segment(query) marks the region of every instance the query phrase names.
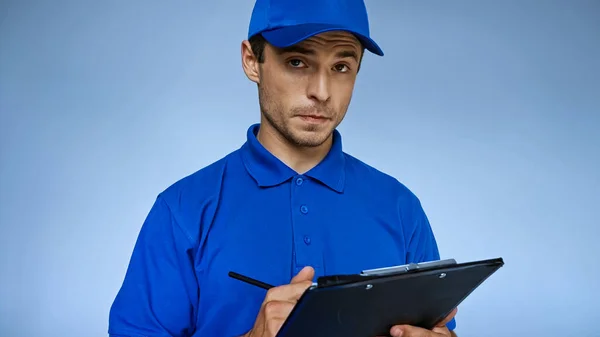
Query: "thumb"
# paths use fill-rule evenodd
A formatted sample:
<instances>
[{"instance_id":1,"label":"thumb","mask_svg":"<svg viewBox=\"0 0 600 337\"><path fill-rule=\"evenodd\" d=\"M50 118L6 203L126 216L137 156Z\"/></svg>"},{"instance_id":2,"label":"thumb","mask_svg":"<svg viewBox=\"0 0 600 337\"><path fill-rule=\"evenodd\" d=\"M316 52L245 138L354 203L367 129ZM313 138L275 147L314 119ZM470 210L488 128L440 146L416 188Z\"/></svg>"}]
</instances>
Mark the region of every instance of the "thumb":
<instances>
[{"instance_id":1,"label":"thumb","mask_svg":"<svg viewBox=\"0 0 600 337\"><path fill-rule=\"evenodd\" d=\"M314 269L310 266L306 266L296 275L292 278L291 283L298 283L308 281L312 281L314 277L315 273Z\"/></svg>"},{"instance_id":2,"label":"thumb","mask_svg":"<svg viewBox=\"0 0 600 337\"><path fill-rule=\"evenodd\" d=\"M421 328L415 326L403 325L399 325L392 328L390 332L391 336L396 337L442 337L447 336L436 331L437 330L439 331L440 328L434 328L434 330L429 330Z\"/></svg>"},{"instance_id":3,"label":"thumb","mask_svg":"<svg viewBox=\"0 0 600 337\"><path fill-rule=\"evenodd\" d=\"M436 325L438 327L444 327L448 323L456 316L458 309L459 308L454 308L443 320Z\"/></svg>"}]
</instances>

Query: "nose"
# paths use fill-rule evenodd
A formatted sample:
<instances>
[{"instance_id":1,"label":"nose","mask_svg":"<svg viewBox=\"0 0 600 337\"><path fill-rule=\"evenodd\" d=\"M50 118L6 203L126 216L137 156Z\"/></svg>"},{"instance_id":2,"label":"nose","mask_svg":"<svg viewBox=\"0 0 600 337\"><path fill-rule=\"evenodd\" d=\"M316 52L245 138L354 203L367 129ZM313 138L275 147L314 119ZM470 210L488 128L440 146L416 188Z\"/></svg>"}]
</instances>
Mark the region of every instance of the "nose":
<instances>
[{"instance_id":1,"label":"nose","mask_svg":"<svg viewBox=\"0 0 600 337\"><path fill-rule=\"evenodd\" d=\"M307 94L310 99L316 100L320 102L327 102L330 97L330 85L328 76L322 72L315 72L312 76L309 81L308 90Z\"/></svg>"}]
</instances>

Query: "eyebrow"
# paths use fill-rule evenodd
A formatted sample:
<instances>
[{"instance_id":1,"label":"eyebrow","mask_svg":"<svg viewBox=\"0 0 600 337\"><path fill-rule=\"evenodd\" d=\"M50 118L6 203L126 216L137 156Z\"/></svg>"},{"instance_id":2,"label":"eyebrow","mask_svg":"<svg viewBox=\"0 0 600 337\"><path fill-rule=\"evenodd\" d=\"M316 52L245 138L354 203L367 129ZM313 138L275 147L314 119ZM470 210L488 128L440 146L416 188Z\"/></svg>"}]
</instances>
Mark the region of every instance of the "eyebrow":
<instances>
[{"instance_id":1,"label":"eyebrow","mask_svg":"<svg viewBox=\"0 0 600 337\"><path fill-rule=\"evenodd\" d=\"M281 55L288 53L295 53L307 55L313 55L317 53L312 49L307 48L300 46L295 45L290 47L280 48L277 49L277 54ZM336 58L354 58L358 63L359 59L356 52L352 50L344 50L336 53Z\"/></svg>"},{"instance_id":2,"label":"eyebrow","mask_svg":"<svg viewBox=\"0 0 600 337\"><path fill-rule=\"evenodd\" d=\"M336 53L336 57L341 58L354 58L357 62L359 61L357 53L354 51L349 50L346 50Z\"/></svg>"}]
</instances>

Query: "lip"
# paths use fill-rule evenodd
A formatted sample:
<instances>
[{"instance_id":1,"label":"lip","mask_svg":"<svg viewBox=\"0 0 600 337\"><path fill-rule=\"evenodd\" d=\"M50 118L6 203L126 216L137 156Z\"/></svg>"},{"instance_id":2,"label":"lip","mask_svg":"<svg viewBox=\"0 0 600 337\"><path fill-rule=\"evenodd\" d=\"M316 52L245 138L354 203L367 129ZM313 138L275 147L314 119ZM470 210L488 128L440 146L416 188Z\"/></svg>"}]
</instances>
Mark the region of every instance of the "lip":
<instances>
[{"instance_id":1,"label":"lip","mask_svg":"<svg viewBox=\"0 0 600 337\"><path fill-rule=\"evenodd\" d=\"M328 120L328 118L324 116L316 115L301 115L297 116L299 117L306 120L323 121Z\"/></svg>"}]
</instances>

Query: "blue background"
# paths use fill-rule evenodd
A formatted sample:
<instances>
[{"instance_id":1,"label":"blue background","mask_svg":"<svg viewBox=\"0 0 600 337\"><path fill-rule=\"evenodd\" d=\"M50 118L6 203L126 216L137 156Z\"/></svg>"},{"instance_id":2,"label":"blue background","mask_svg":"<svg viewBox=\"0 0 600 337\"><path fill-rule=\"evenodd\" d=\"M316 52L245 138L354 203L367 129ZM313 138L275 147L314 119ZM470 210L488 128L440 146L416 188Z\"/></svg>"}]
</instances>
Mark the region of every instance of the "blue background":
<instances>
[{"instance_id":1,"label":"blue background","mask_svg":"<svg viewBox=\"0 0 600 337\"><path fill-rule=\"evenodd\" d=\"M459 336L599 336L597 303L600 299L599 247L600 169L600 6L599 1L416 1L368 0L372 32L386 53L385 57L366 56L349 112L341 127L346 151L398 178L419 196L434 228L443 257L462 261L502 256L508 264L466 300L459 310ZM245 37L253 2L240 0L200 1L3 1L0 5L0 335L12 337L106 336L108 310L123 278L138 231L157 193L178 179L224 156L244 142L247 127L259 119L256 88L241 72L240 43Z\"/></svg>"}]
</instances>

